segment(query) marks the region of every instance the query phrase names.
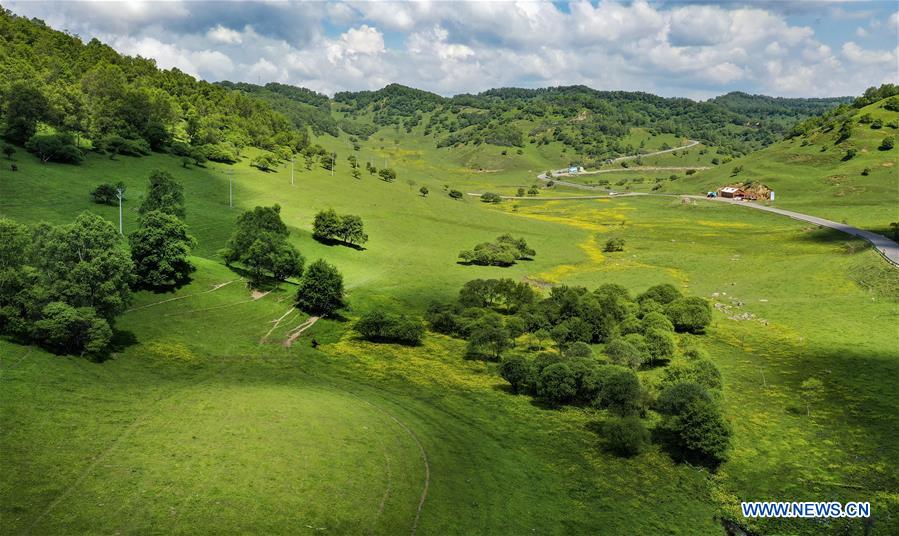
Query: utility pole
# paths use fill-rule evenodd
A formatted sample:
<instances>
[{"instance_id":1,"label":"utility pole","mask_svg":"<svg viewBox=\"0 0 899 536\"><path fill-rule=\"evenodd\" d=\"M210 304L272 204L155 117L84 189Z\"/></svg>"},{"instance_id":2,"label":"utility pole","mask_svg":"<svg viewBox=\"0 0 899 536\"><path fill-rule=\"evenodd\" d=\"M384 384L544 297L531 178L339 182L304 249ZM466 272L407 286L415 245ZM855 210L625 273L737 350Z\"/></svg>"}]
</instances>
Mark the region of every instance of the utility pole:
<instances>
[{"instance_id":1,"label":"utility pole","mask_svg":"<svg viewBox=\"0 0 899 536\"><path fill-rule=\"evenodd\" d=\"M124 195L124 190L121 186L116 188L116 196L119 202L119 229L120 235L123 235L123 226L122 207L122 203Z\"/></svg>"},{"instance_id":2,"label":"utility pole","mask_svg":"<svg viewBox=\"0 0 899 536\"><path fill-rule=\"evenodd\" d=\"M292 155L291 162L291 185L293 186L295 185L294 180L294 169L295 155Z\"/></svg>"}]
</instances>

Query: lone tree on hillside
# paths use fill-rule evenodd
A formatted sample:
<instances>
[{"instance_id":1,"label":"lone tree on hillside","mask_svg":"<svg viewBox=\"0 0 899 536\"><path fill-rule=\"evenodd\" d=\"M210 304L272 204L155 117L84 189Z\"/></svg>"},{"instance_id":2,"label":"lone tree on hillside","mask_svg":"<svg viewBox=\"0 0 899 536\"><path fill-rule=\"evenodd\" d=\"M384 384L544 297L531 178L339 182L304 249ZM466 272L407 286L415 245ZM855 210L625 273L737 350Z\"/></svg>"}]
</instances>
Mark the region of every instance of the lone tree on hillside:
<instances>
[{"instance_id":1,"label":"lone tree on hillside","mask_svg":"<svg viewBox=\"0 0 899 536\"><path fill-rule=\"evenodd\" d=\"M419 190L420 195L423 197L427 197L429 193L429 189L425 186L422 186Z\"/></svg>"},{"instance_id":2,"label":"lone tree on hillside","mask_svg":"<svg viewBox=\"0 0 899 536\"><path fill-rule=\"evenodd\" d=\"M894 138L891 136L886 136L882 141L879 147L879 150L891 150L894 146Z\"/></svg>"},{"instance_id":3,"label":"lone tree on hillside","mask_svg":"<svg viewBox=\"0 0 899 536\"><path fill-rule=\"evenodd\" d=\"M139 213L143 214L153 211L160 211L184 219L185 213L183 187L169 172L158 170L152 171L148 180L148 192L139 209Z\"/></svg>"},{"instance_id":4,"label":"lone tree on hillside","mask_svg":"<svg viewBox=\"0 0 899 536\"><path fill-rule=\"evenodd\" d=\"M129 241L131 248L131 255L138 287L154 289L180 285L187 281L191 272L195 270L189 259L195 240L188 234L186 225L177 217L158 211L151 211L140 217L138 229L129 235Z\"/></svg>"},{"instance_id":5,"label":"lone tree on hillside","mask_svg":"<svg viewBox=\"0 0 899 536\"><path fill-rule=\"evenodd\" d=\"M307 313L323 316L330 314L346 306L344 295L343 278L337 268L320 259L312 263L306 271L301 280L296 295L296 306Z\"/></svg>"},{"instance_id":6,"label":"lone tree on hillside","mask_svg":"<svg viewBox=\"0 0 899 536\"><path fill-rule=\"evenodd\" d=\"M290 233L280 217L280 206L276 204L270 207L257 207L240 215L224 252L226 263L240 262L247 266L253 275L252 283L259 284L265 273L269 273L275 280L282 281L293 276L302 275L303 256L286 240Z\"/></svg>"},{"instance_id":7,"label":"lone tree on hillside","mask_svg":"<svg viewBox=\"0 0 899 536\"><path fill-rule=\"evenodd\" d=\"M368 235L364 233L363 221L359 215L339 215L332 209L321 211L315 215L313 222L313 237L317 240L324 242L332 240L338 240L347 244L354 245L361 245L368 241Z\"/></svg>"},{"instance_id":8,"label":"lone tree on hillside","mask_svg":"<svg viewBox=\"0 0 899 536\"><path fill-rule=\"evenodd\" d=\"M397 176L396 171L391 168L382 168L377 172L380 178L386 182L392 182L396 180Z\"/></svg>"},{"instance_id":9,"label":"lone tree on hillside","mask_svg":"<svg viewBox=\"0 0 899 536\"><path fill-rule=\"evenodd\" d=\"M114 205L118 203L117 190L120 188L124 193L125 189L124 183L120 182L115 185L109 184L101 184L90 193L91 197L94 202L100 204Z\"/></svg>"}]
</instances>

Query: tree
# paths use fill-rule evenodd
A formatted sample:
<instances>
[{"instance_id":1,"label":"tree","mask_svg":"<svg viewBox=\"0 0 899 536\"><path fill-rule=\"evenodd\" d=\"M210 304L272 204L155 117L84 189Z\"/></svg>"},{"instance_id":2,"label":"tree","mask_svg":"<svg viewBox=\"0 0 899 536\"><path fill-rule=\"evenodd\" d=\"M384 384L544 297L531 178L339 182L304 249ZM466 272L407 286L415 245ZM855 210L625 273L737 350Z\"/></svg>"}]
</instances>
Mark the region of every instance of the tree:
<instances>
[{"instance_id":1,"label":"tree","mask_svg":"<svg viewBox=\"0 0 899 536\"><path fill-rule=\"evenodd\" d=\"M131 299L132 262L126 249L122 247L121 238L116 228L102 217L85 211L71 224L56 226L41 224L33 231L30 257L34 259L33 267L39 272L39 284L48 301L61 301L75 308L92 307L100 317L111 323L115 316L123 311Z\"/></svg>"},{"instance_id":2,"label":"tree","mask_svg":"<svg viewBox=\"0 0 899 536\"><path fill-rule=\"evenodd\" d=\"M363 244L368 241L368 235L364 233L363 222L360 216L356 215L343 215L340 220L338 235L343 242L351 244Z\"/></svg>"},{"instance_id":3,"label":"tree","mask_svg":"<svg viewBox=\"0 0 899 536\"><path fill-rule=\"evenodd\" d=\"M882 141L879 147L878 146L879 150L891 150L894 146L894 138L891 136L886 136Z\"/></svg>"},{"instance_id":4,"label":"tree","mask_svg":"<svg viewBox=\"0 0 899 536\"><path fill-rule=\"evenodd\" d=\"M306 271L300 281L296 296L297 307L308 313L323 316L333 313L346 306L344 295L343 279L337 268L320 259L313 262Z\"/></svg>"},{"instance_id":5,"label":"tree","mask_svg":"<svg viewBox=\"0 0 899 536\"><path fill-rule=\"evenodd\" d=\"M93 308L89 307L83 307L75 308L66 303L57 301L46 304L41 311L41 318L34 323L34 338L44 347L59 354L74 354L99 356L103 354L107 348L112 337L112 331L107 321L97 316Z\"/></svg>"},{"instance_id":6,"label":"tree","mask_svg":"<svg viewBox=\"0 0 899 536\"><path fill-rule=\"evenodd\" d=\"M517 197L524 197L526 192L524 188L520 187L517 190Z\"/></svg>"},{"instance_id":7,"label":"tree","mask_svg":"<svg viewBox=\"0 0 899 536\"><path fill-rule=\"evenodd\" d=\"M576 378L574 373L566 363L555 363L544 368L539 375L537 383L537 394L555 407L571 400L577 394Z\"/></svg>"},{"instance_id":8,"label":"tree","mask_svg":"<svg viewBox=\"0 0 899 536\"><path fill-rule=\"evenodd\" d=\"M285 239L290 235L286 226L280 218L280 205L276 204L270 207L256 206L253 210L244 211L238 218L224 253L224 257L227 263L238 262L244 258L258 236L268 234Z\"/></svg>"},{"instance_id":9,"label":"tree","mask_svg":"<svg viewBox=\"0 0 899 536\"><path fill-rule=\"evenodd\" d=\"M624 238L610 238L606 243L603 251L608 252L619 252L624 250L625 242Z\"/></svg>"},{"instance_id":10,"label":"tree","mask_svg":"<svg viewBox=\"0 0 899 536\"><path fill-rule=\"evenodd\" d=\"M313 223L313 237L318 240L322 241L331 239L339 234L341 229L341 218L334 209L321 210L314 216Z\"/></svg>"},{"instance_id":11,"label":"tree","mask_svg":"<svg viewBox=\"0 0 899 536\"><path fill-rule=\"evenodd\" d=\"M623 338L618 338L611 341L605 348L605 352L613 363L634 369L638 368L642 364L644 359L643 355L638 348Z\"/></svg>"},{"instance_id":12,"label":"tree","mask_svg":"<svg viewBox=\"0 0 899 536\"><path fill-rule=\"evenodd\" d=\"M492 192L484 192L480 197L481 201L484 202L496 204L501 203L502 199L500 195Z\"/></svg>"},{"instance_id":13,"label":"tree","mask_svg":"<svg viewBox=\"0 0 899 536\"><path fill-rule=\"evenodd\" d=\"M468 337L467 355L474 357L486 356L494 360L499 360L503 352L513 346L513 342L511 339L507 329L497 320L495 321L484 318L471 327Z\"/></svg>"},{"instance_id":14,"label":"tree","mask_svg":"<svg viewBox=\"0 0 899 536\"><path fill-rule=\"evenodd\" d=\"M463 194L462 192L458 190L454 189L450 190L448 195L453 199L454 199L458 200L463 198Z\"/></svg>"},{"instance_id":15,"label":"tree","mask_svg":"<svg viewBox=\"0 0 899 536\"><path fill-rule=\"evenodd\" d=\"M257 286L262 282L264 275L269 274L277 281L283 281L291 277L302 275L304 259L298 251L281 236L270 233L261 233L256 238L241 260L249 268L252 275L252 283Z\"/></svg>"},{"instance_id":16,"label":"tree","mask_svg":"<svg viewBox=\"0 0 899 536\"><path fill-rule=\"evenodd\" d=\"M130 234L128 238L131 248L131 254L136 282L139 287L154 289L170 286L177 286L187 281L191 272L195 270L189 259L195 240L188 234L186 225L177 217L158 211L150 211L141 216L138 229Z\"/></svg>"},{"instance_id":17,"label":"tree","mask_svg":"<svg viewBox=\"0 0 899 536\"><path fill-rule=\"evenodd\" d=\"M429 189L425 186L422 186L419 190L420 195L423 197L427 197L429 193Z\"/></svg>"},{"instance_id":18,"label":"tree","mask_svg":"<svg viewBox=\"0 0 899 536\"><path fill-rule=\"evenodd\" d=\"M642 302L645 300L650 299L662 305L665 305L677 299L682 297L682 295L673 285L667 284L661 284L651 287L637 297L637 302Z\"/></svg>"},{"instance_id":19,"label":"tree","mask_svg":"<svg viewBox=\"0 0 899 536\"><path fill-rule=\"evenodd\" d=\"M336 160L335 155L331 154L325 154L320 157L320 163L322 167L326 170L330 171L334 169L336 164Z\"/></svg>"},{"instance_id":20,"label":"tree","mask_svg":"<svg viewBox=\"0 0 899 536\"><path fill-rule=\"evenodd\" d=\"M658 412L664 415L678 415L684 413L690 405L699 402L711 402L712 398L706 388L699 384L691 381L684 381L668 385L663 389L656 403L656 408Z\"/></svg>"},{"instance_id":21,"label":"tree","mask_svg":"<svg viewBox=\"0 0 899 536\"><path fill-rule=\"evenodd\" d=\"M151 172L148 181L147 193L139 209L139 214L145 214L151 211L159 211L184 219L185 214L183 187L170 173L158 169Z\"/></svg>"},{"instance_id":22,"label":"tree","mask_svg":"<svg viewBox=\"0 0 899 536\"><path fill-rule=\"evenodd\" d=\"M571 358L583 358L592 357L593 353L590 345L582 341L574 341L565 348L565 356Z\"/></svg>"},{"instance_id":23,"label":"tree","mask_svg":"<svg viewBox=\"0 0 899 536\"><path fill-rule=\"evenodd\" d=\"M380 178L386 182L392 182L396 180L397 176L396 171L391 168L383 168L377 171Z\"/></svg>"},{"instance_id":24,"label":"tree","mask_svg":"<svg viewBox=\"0 0 899 536\"><path fill-rule=\"evenodd\" d=\"M853 158L857 155L857 149L853 148L849 148L842 159L843 161L847 161L852 159Z\"/></svg>"},{"instance_id":25,"label":"tree","mask_svg":"<svg viewBox=\"0 0 899 536\"><path fill-rule=\"evenodd\" d=\"M642 390L638 377L631 370L620 370L606 377L596 402L601 407L606 408L615 413L623 416L634 414L639 411L642 398Z\"/></svg>"},{"instance_id":26,"label":"tree","mask_svg":"<svg viewBox=\"0 0 899 536\"><path fill-rule=\"evenodd\" d=\"M99 204L116 205L118 202L118 198L117 193L120 188L124 195L125 188L124 183L120 182L116 185L108 184L101 184L90 193L91 197L94 202Z\"/></svg>"},{"instance_id":27,"label":"tree","mask_svg":"<svg viewBox=\"0 0 899 536\"><path fill-rule=\"evenodd\" d=\"M517 393L522 392L527 385L531 374L531 367L529 361L520 356L513 356L503 360L499 370L501 377L507 381L511 385L513 392Z\"/></svg>"},{"instance_id":28,"label":"tree","mask_svg":"<svg viewBox=\"0 0 899 536\"><path fill-rule=\"evenodd\" d=\"M644 334L648 353L651 364L656 360L670 358L674 353L676 349L676 342L673 333L664 329L654 328L650 328Z\"/></svg>"},{"instance_id":29,"label":"tree","mask_svg":"<svg viewBox=\"0 0 899 536\"><path fill-rule=\"evenodd\" d=\"M665 331L674 332L674 327L670 320L660 312L654 311L650 311L645 313L640 322L640 329L644 334L651 329L659 329ZM657 304L657 302L647 300L645 303L650 303Z\"/></svg>"},{"instance_id":30,"label":"tree","mask_svg":"<svg viewBox=\"0 0 899 536\"><path fill-rule=\"evenodd\" d=\"M385 312L380 309L376 309L363 314L353 327L364 339L375 342L388 342L414 346L421 344L424 333L424 326L420 319L409 318L404 315L397 315Z\"/></svg>"},{"instance_id":31,"label":"tree","mask_svg":"<svg viewBox=\"0 0 899 536\"><path fill-rule=\"evenodd\" d=\"M5 111L5 126L4 137L13 143L22 144L36 134L38 122L46 118L49 107L48 100L40 90L27 82L22 81L13 83L3 96Z\"/></svg>"},{"instance_id":32,"label":"tree","mask_svg":"<svg viewBox=\"0 0 899 536\"><path fill-rule=\"evenodd\" d=\"M60 163L79 164L83 159L83 153L74 144L73 138L67 134L34 134L25 144L26 149L34 154L44 163L52 161Z\"/></svg>"},{"instance_id":33,"label":"tree","mask_svg":"<svg viewBox=\"0 0 899 536\"><path fill-rule=\"evenodd\" d=\"M263 153L251 160L250 165L262 171L266 171L266 172L274 170L279 163L277 156L271 153Z\"/></svg>"},{"instance_id":34,"label":"tree","mask_svg":"<svg viewBox=\"0 0 899 536\"><path fill-rule=\"evenodd\" d=\"M10 145L6 144L5 144L2 149L3 154L6 156L7 160L11 160L13 155L16 151L14 147Z\"/></svg>"},{"instance_id":35,"label":"tree","mask_svg":"<svg viewBox=\"0 0 899 536\"><path fill-rule=\"evenodd\" d=\"M658 426L658 433L671 454L677 460L700 464L715 468L726 459L730 444L731 429L714 403L702 400L696 400L689 404L678 414L666 415Z\"/></svg>"},{"instance_id":36,"label":"tree","mask_svg":"<svg viewBox=\"0 0 899 536\"><path fill-rule=\"evenodd\" d=\"M464 250L459 254L460 260L473 264L487 266L510 266L519 260L532 258L536 254L534 250L528 246L524 239L516 239L508 234L498 236L495 242L486 242L478 244L471 250Z\"/></svg>"},{"instance_id":37,"label":"tree","mask_svg":"<svg viewBox=\"0 0 899 536\"><path fill-rule=\"evenodd\" d=\"M357 179L361 179L361 173L358 168L353 168L351 173L353 178Z\"/></svg>"},{"instance_id":38,"label":"tree","mask_svg":"<svg viewBox=\"0 0 899 536\"><path fill-rule=\"evenodd\" d=\"M691 296L677 299L668 304L665 309L665 314L671 321L677 331L695 333L701 333L711 322L711 307L706 299L695 296Z\"/></svg>"},{"instance_id":39,"label":"tree","mask_svg":"<svg viewBox=\"0 0 899 536\"><path fill-rule=\"evenodd\" d=\"M681 382L693 382L711 390L720 390L722 387L722 380L720 372L713 362L706 358L698 357L685 364L676 364L667 368L662 378L662 385L672 385Z\"/></svg>"},{"instance_id":40,"label":"tree","mask_svg":"<svg viewBox=\"0 0 899 536\"><path fill-rule=\"evenodd\" d=\"M650 443L650 433L643 425L639 418L635 416L627 416L622 418L613 418L603 423L602 432L608 449L617 454L624 457L632 457L644 451Z\"/></svg>"}]
</instances>

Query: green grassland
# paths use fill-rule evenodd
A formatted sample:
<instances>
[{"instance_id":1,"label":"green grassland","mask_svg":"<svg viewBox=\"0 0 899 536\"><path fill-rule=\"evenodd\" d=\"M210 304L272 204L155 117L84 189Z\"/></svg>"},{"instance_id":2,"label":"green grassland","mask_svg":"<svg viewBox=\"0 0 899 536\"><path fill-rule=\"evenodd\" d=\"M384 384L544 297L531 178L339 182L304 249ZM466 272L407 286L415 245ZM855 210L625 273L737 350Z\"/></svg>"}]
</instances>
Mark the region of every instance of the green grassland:
<instances>
[{"instance_id":1,"label":"green grassland","mask_svg":"<svg viewBox=\"0 0 899 536\"><path fill-rule=\"evenodd\" d=\"M786 140L714 169L700 172L691 178L668 186L665 191L700 193L735 182L761 181L775 191L777 206L823 217L879 232L885 232L891 222L899 220L899 178L896 167L897 149L882 151L877 148L886 136L897 137L899 131L886 125L899 120L899 113L884 109L882 101L859 109L853 119L852 135L848 139L836 145L837 129L825 132L818 130L807 135ZM883 121L884 125L881 129L871 129L869 124L858 123L858 119L866 114ZM857 156L848 160L843 159L850 148L857 150ZM743 166L743 171L736 175L732 173L735 166ZM869 175L861 175L867 167Z\"/></svg>"},{"instance_id":2,"label":"green grassland","mask_svg":"<svg viewBox=\"0 0 899 536\"><path fill-rule=\"evenodd\" d=\"M524 146L522 153L497 147L435 149L431 139L385 128L363 143L358 158L398 169L396 183L349 175L347 138L316 140L339 154L337 171L295 169L295 187L288 166L266 174L246 164L183 168L174 157L89 157L82 166L44 165L22 151L15 155L20 172L0 174L0 215L24 222L66 222L89 209L117 223L117 208L91 204L88 193L97 183L123 180L128 186L124 230L136 228L136 209L150 169L165 168L185 184L188 226L198 240L194 281L173 294L138 293L131 311L119 317L118 352L104 364L63 357L0 341L2 427L0 502L5 533L185 533L208 532L435 534L721 534L716 516L736 517L740 500L871 500L877 520L874 534L893 534L899 514L899 395L895 392L898 277L874 252L842 236L770 214L668 198L508 202L497 205L448 198L443 185L465 191L506 190L533 184L536 172L556 166L559 148ZM341 268L349 291L348 319L373 306L421 313L431 299L450 299L468 279L505 276L544 285L621 283L636 292L663 281L720 304L708 334L695 340L707 348L724 375L726 416L736 430L732 457L715 475L670 460L657 449L627 460L605 452L593 424L604 412L580 408L552 410L510 393L491 363L462 359L464 342L432 334L416 349L362 342L338 318L319 321L290 348L280 344L304 316L289 312L294 286L289 282L261 297L217 258L240 209L279 202L293 242L309 260L322 257ZM457 265L458 251L506 232L526 238L537 257L506 269ZM326 207L363 216L370 239L363 250L320 244L311 238L312 215ZM762 534L862 534L862 524L838 521L825 525L795 522L756 524ZM601 246L612 235L627 239L625 252L604 253ZM824 391L806 397L799 384L812 377L822 380ZM233 172L235 208L228 208L228 172ZM651 386L660 371L641 372ZM431 188L428 198L417 195L420 184ZM752 313L750 320L732 320L739 313Z\"/></svg>"}]
</instances>

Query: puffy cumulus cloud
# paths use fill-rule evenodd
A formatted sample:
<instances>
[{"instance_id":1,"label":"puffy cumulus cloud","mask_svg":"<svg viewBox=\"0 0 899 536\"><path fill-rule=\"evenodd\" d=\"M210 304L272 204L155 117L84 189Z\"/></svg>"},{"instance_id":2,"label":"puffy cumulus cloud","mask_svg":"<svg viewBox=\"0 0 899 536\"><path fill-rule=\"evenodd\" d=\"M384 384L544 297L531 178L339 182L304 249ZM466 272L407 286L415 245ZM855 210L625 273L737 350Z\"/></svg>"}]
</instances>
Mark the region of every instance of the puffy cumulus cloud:
<instances>
[{"instance_id":1,"label":"puffy cumulus cloud","mask_svg":"<svg viewBox=\"0 0 899 536\"><path fill-rule=\"evenodd\" d=\"M159 67L165 69L176 68L192 75L210 79L221 79L234 75L234 65L231 59L222 52L210 49L198 50L189 50L149 37L134 39L127 37L116 37L109 43L117 50L128 55L136 55L154 59Z\"/></svg>"},{"instance_id":2,"label":"puffy cumulus cloud","mask_svg":"<svg viewBox=\"0 0 899 536\"><path fill-rule=\"evenodd\" d=\"M853 63L866 65L879 64L887 68L897 69L897 53L898 47L892 51L886 50L877 50L865 49L851 41L844 44L842 48L842 55L849 61Z\"/></svg>"},{"instance_id":3,"label":"puffy cumulus cloud","mask_svg":"<svg viewBox=\"0 0 899 536\"><path fill-rule=\"evenodd\" d=\"M117 4L108 2L12 3L13 12L45 18L51 25L105 40L126 53L155 57L162 67L175 67L208 79L228 78L255 82L280 81L327 92L378 88L393 81L445 94L480 91L491 87L584 84L600 89L644 90L664 95L707 96L733 90L794 96L858 94L870 85L899 79L897 51L866 48L870 42L893 43L899 38L899 16L892 7L829 9L833 6L821 0L814 11L806 8L809 2L749 2L576 0L565 6L546 1L398 2L236 2L210 3L203 0ZM824 18L821 35L802 23L813 11ZM871 21L864 28L854 21L864 18Z\"/></svg>"},{"instance_id":4,"label":"puffy cumulus cloud","mask_svg":"<svg viewBox=\"0 0 899 536\"><path fill-rule=\"evenodd\" d=\"M227 28L219 24L209 30L206 35L212 42L227 44L240 44L243 40L241 32Z\"/></svg>"}]
</instances>

